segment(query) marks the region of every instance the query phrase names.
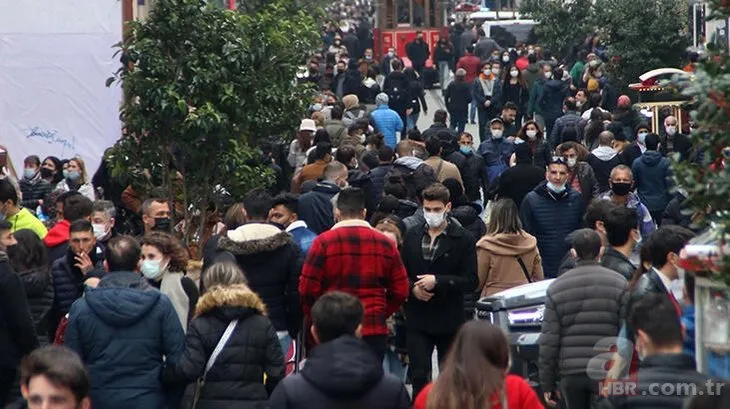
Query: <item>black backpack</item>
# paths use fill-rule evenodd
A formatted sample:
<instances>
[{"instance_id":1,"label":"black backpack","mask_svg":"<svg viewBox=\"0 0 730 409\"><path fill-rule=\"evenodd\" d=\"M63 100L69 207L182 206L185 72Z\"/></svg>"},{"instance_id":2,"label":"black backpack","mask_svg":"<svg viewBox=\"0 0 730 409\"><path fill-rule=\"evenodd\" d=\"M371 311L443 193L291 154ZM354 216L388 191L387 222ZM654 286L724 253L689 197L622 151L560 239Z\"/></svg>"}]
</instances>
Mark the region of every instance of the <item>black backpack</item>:
<instances>
[{"instance_id":1,"label":"black backpack","mask_svg":"<svg viewBox=\"0 0 730 409\"><path fill-rule=\"evenodd\" d=\"M393 166L386 176L384 186L392 184L401 184L405 186L407 190L407 195L406 199L416 202L418 193L423 191L427 187L437 182L436 175L432 167L423 162L417 169L413 170L404 165L396 164Z\"/></svg>"},{"instance_id":2,"label":"black backpack","mask_svg":"<svg viewBox=\"0 0 730 409\"><path fill-rule=\"evenodd\" d=\"M398 106L407 105L410 99L410 94L407 80L403 79L393 80L389 81L388 87L383 91L388 95L389 99L389 105L394 106Z\"/></svg>"}]
</instances>

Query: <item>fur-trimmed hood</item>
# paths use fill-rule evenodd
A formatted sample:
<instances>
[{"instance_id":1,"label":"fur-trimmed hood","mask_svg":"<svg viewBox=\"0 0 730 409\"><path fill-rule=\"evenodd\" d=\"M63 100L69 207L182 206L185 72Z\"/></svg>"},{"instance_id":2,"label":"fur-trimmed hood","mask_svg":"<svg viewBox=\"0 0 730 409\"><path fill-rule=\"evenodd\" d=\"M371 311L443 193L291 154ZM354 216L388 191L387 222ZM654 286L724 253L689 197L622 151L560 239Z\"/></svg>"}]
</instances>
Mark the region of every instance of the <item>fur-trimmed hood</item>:
<instances>
[{"instance_id":1,"label":"fur-trimmed hood","mask_svg":"<svg viewBox=\"0 0 730 409\"><path fill-rule=\"evenodd\" d=\"M227 286L215 286L207 291L199 300L196 307L195 316L197 317L215 310L219 309L239 311L236 315L240 316L240 310L247 310L250 314L251 310L266 316L266 306L259 296L255 293L245 284L235 284Z\"/></svg>"},{"instance_id":2,"label":"fur-trimmed hood","mask_svg":"<svg viewBox=\"0 0 730 409\"><path fill-rule=\"evenodd\" d=\"M218 245L219 249L230 252L235 256L245 256L274 251L293 243L292 236L288 233L280 230L272 225L254 223L244 225L229 233L228 237L221 237Z\"/></svg>"}]
</instances>

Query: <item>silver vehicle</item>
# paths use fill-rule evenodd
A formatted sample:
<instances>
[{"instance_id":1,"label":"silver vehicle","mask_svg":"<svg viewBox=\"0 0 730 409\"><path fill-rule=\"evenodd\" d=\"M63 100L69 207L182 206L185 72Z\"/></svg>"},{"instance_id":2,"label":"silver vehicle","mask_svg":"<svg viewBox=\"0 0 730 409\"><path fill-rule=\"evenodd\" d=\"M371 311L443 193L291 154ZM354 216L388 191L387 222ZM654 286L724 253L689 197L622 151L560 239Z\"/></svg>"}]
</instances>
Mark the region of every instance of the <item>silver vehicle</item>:
<instances>
[{"instance_id":1,"label":"silver vehicle","mask_svg":"<svg viewBox=\"0 0 730 409\"><path fill-rule=\"evenodd\" d=\"M510 371L525 378L541 397L542 395L539 390L539 369L538 364L539 348L538 344L545 307L546 290L555 279L549 279L515 287L481 299L477 303L475 317L478 320L488 321L503 328L508 335L511 350L512 364Z\"/></svg>"}]
</instances>

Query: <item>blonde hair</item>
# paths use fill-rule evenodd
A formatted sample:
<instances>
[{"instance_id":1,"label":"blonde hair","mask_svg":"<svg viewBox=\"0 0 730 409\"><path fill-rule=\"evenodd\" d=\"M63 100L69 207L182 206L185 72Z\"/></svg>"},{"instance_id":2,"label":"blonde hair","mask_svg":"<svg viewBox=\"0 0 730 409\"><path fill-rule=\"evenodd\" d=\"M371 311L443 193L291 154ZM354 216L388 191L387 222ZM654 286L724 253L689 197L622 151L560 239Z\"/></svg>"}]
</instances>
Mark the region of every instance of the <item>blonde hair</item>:
<instances>
[{"instance_id":1,"label":"blonde hair","mask_svg":"<svg viewBox=\"0 0 730 409\"><path fill-rule=\"evenodd\" d=\"M79 168L81 172L81 184L85 184L88 183L88 178L84 160L77 156L70 159L69 158L69 162L75 162Z\"/></svg>"},{"instance_id":2,"label":"blonde hair","mask_svg":"<svg viewBox=\"0 0 730 409\"><path fill-rule=\"evenodd\" d=\"M214 264L204 271L202 278L205 290L208 291L217 286L228 286L236 284L247 284L247 281L243 272L238 266L238 265L232 262L220 262Z\"/></svg>"}]
</instances>

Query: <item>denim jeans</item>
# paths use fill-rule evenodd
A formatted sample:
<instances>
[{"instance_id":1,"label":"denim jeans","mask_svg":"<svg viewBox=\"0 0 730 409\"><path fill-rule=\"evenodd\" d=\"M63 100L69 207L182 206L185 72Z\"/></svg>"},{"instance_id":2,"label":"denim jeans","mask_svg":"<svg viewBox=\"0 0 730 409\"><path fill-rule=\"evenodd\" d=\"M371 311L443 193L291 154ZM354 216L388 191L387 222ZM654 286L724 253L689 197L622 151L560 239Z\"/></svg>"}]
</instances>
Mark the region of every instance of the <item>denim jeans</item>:
<instances>
[{"instance_id":1,"label":"denim jeans","mask_svg":"<svg viewBox=\"0 0 730 409\"><path fill-rule=\"evenodd\" d=\"M287 331L277 331L277 336L279 340L282 351L285 358L286 359L288 353L291 346L291 341L292 341L291 337Z\"/></svg>"},{"instance_id":2,"label":"denim jeans","mask_svg":"<svg viewBox=\"0 0 730 409\"><path fill-rule=\"evenodd\" d=\"M474 99L472 99L472 101L470 111L470 117L469 115L470 122L474 123L475 121L477 106L477 101Z\"/></svg>"},{"instance_id":3,"label":"denim jeans","mask_svg":"<svg viewBox=\"0 0 730 409\"><path fill-rule=\"evenodd\" d=\"M388 348L385 354L383 362L383 367L386 372L391 374L395 376L405 383L406 377L408 367L402 363L399 357L398 353Z\"/></svg>"},{"instance_id":4,"label":"denim jeans","mask_svg":"<svg viewBox=\"0 0 730 409\"><path fill-rule=\"evenodd\" d=\"M407 130L410 130L416 127L420 114L420 112L416 113L412 113L412 114L407 116L406 127Z\"/></svg>"}]
</instances>

